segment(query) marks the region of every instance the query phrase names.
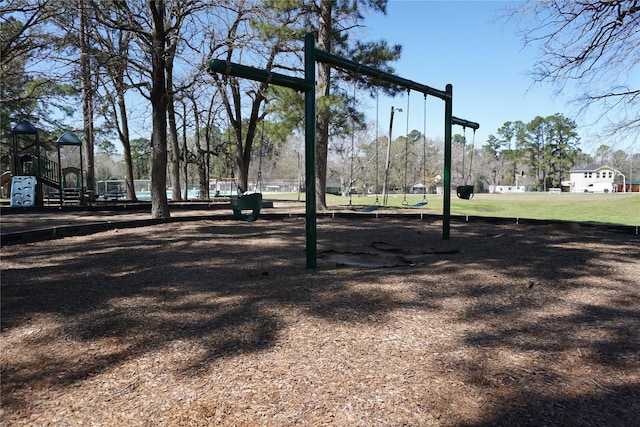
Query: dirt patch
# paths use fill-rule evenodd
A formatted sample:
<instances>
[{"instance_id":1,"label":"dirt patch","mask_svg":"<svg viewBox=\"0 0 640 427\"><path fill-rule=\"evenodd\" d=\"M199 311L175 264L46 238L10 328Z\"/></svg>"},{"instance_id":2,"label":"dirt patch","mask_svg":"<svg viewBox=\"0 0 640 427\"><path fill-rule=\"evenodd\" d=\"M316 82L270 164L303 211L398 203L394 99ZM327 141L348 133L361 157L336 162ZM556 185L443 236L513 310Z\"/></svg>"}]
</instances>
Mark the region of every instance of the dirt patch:
<instances>
[{"instance_id":1,"label":"dirt patch","mask_svg":"<svg viewBox=\"0 0 640 427\"><path fill-rule=\"evenodd\" d=\"M295 219L256 222L206 221L160 225L2 248L2 353L2 425L339 425L343 426L444 425L458 426L503 425L640 425L640 241L637 236L598 231L464 223L452 225L451 240L442 241L441 225L422 221L319 219L318 250L327 254L381 254L404 261L393 266L348 266L329 257L319 258L317 271L305 269L304 221Z\"/></svg>"}]
</instances>

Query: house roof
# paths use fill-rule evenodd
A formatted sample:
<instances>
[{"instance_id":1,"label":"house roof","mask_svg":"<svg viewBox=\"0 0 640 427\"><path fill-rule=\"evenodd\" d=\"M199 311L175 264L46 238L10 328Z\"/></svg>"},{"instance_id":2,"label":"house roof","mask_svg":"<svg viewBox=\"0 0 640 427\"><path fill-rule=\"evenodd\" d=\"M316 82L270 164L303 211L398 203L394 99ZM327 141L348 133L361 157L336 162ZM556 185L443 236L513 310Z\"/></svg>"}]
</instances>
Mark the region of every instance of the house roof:
<instances>
[{"instance_id":1,"label":"house roof","mask_svg":"<svg viewBox=\"0 0 640 427\"><path fill-rule=\"evenodd\" d=\"M608 169L612 170L614 169L609 166L596 163L591 163L591 164L579 166L575 166L568 172L595 172L604 169Z\"/></svg>"}]
</instances>

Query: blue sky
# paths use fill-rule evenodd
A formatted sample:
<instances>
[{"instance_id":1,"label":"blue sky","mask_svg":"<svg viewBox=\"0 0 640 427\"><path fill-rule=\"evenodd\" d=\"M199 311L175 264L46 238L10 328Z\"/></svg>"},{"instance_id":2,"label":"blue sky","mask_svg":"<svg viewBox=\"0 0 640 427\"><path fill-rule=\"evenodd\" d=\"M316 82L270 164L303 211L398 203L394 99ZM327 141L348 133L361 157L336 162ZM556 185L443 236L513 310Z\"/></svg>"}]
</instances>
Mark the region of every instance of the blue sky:
<instances>
[{"instance_id":1,"label":"blue sky","mask_svg":"<svg viewBox=\"0 0 640 427\"><path fill-rule=\"evenodd\" d=\"M478 1L389 0L386 15L372 15L365 20L368 39L385 39L391 44L403 45L402 57L394 66L396 75L443 90L448 82L453 85L455 116L478 122L480 127L476 134L476 145L480 146L507 121L521 120L526 123L536 116L545 116L560 113L576 121L581 139L581 147L585 152L593 153L600 144L616 145L596 136L598 126L591 126L592 118L579 116L577 106L569 102L580 94L567 90L557 96L551 84L535 84L529 74L538 53L535 47L524 47L516 24L500 19L502 9L515 3L503 1ZM443 137L444 101L429 98L427 104L427 136ZM409 129L423 130L423 94L415 92L411 94ZM394 99L380 97L379 128L387 130L391 105L406 110L407 100L405 95ZM406 118L400 113L394 117L394 137L406 134ZM375 100L367 113L371 119L375 120ZM462 133L462 129L456 126L453 133ZM467 138L471 141L471 132L467 129Z\"/></svg>"},{"instance_id":2,"label":"blue sky","mask_svg":"<svg viewBox=\"0 0 640 427\"><path fill-rule=\"evenodd\" d=\"M364 22L365 28L352 36L372 40L385 39L390 45L399 44L403 46L402 58L393 64L396 75L442 90L451 82L454 92L454 116L480 123L475 140L476 147L484 145L489 135L497 133L498 128L508 121L520 120L526 123L536 117L560 113L576 121L582 150L592 154L602 144L632 152L639 152L638 140L611 141L597 136L607 123L594 123L595 111L589 116L580 116L577 105L570 102L581 94L568 87L558 95L551 84L535 84L529 73L535 63L538 52L536 46L524 47L517 24L500 18L505 8L517 5L516 1L456 0L388 0L386 15L376 14L367 17ZM379 96L378 128L382 135L388 132L390 109L392 105L405 110L394 117L394 137L406 134L407 120L407 99L404 95L393 98ZM427 105L427 137L443 138L444 101L430 96ZM410 97L409 130L423 130L423 94L414 91ZM149 115L149 109L143 106L134 110L129 119L144 122ZM376 119L375 99L368 99L366 113L370 120ZM147 130L141 133L132 128L135 137L149 137ZM462 129L456 126L453 133L462 133ZM472 138L471 130L467 130L468 141ZM150 123L136 128L148 129Z\"/></svg>"}]
</instances>

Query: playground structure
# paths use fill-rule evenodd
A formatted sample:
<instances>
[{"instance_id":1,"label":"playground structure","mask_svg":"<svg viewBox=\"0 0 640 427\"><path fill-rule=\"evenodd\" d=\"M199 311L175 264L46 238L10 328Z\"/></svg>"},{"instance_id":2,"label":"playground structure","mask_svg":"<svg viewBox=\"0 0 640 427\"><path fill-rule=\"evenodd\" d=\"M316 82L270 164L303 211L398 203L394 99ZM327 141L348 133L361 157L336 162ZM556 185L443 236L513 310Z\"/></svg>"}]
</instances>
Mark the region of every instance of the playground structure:
<instances>
[{"instance_id":1,"label":"playground structure","mask_svg":"<svg viewBox=\"0 0 640 427\"><path fill-rule=\"evenodd\" d=\"M56 141L57 153L57 162L50 159L42 151L37 128L28 121L22 120L12 130L12 144L10 158L11 170L2 174L2 186L11 181L10 199L12 207L20 207L43 206L44 202L45 186L54 190L58 197L61 205L70 204L78 205L83 201L84 193L83 166L81 148L82 144L80 139L72 132L66 132ZM79 165L75 165L66 158L63 165L62 150L65 146L76 147L79 153Z\"/></svg>"},{"instance_id":2,"label":"playground structure","mask_svg":"<svg viewBox=\"0 0 640 427\"><path fill-rule=\"evenodd\" d=\"M325 52L315 47L315 38L313 33L306 33L304 40L304 78L289 76L265 70L213 58L209 63L209 71L268 83L293 89L305 93L305 161L306 191L306 268L317 268L316 182L315 140L316 128L316 83L315 78L316 62L320 62L358 74L373 77L377 83L385 82L409 90L413 90L442 99L445 103L444 143L445 147L444 168L443 240L450 239L452 126L459 125L465 128L478 129L480 124L453 116L453 85L447 84L444 91L433 88L383 71L376 68Z\"/></svg>"}]
</instances>

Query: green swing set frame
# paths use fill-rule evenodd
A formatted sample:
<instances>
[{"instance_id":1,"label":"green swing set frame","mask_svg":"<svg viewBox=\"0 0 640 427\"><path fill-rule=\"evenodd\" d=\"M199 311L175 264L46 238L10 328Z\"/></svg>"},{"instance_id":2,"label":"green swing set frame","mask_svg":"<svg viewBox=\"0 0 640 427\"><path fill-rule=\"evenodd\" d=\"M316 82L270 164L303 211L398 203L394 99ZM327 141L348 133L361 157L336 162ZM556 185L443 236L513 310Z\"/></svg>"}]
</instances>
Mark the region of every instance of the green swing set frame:
<instances>
[{"instance_id":1,"label":"green swing set frame","mask_svg":"<svg viewBox=\"0 0 640 427\"><path fill-rule=\"evenodd\" d=\"M443 240L450 240L451 179L452 125L458 125L478 130L480 124L453 116L453 85L447 84L444 91L433 88L327 52L316 48L314 33L307 33L304 38L304 64L305 78L299 78L213 58L208 64L211 72L259 81L290 88L305 93L305 161L306 187L306 268L317 269L317 254L316 189L315 181L316 173L315 144L316 122L316 82L315 78L316 62L320 62L355 73L372 77L377 81L389 83L409 90L413 90L442 99L445 103L445 113L444 142L445 147L444 162Z\"/></svg>"}]
</instances>

